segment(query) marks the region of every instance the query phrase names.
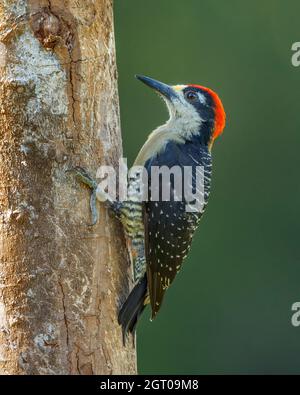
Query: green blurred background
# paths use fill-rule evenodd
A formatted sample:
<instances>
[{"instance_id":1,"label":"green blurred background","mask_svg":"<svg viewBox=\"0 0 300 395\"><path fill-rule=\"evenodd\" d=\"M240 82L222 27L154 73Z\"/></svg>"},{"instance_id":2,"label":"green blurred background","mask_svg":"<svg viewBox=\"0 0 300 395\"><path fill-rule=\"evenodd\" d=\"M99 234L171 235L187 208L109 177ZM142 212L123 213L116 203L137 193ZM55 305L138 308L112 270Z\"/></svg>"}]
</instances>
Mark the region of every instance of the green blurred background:
<instances>
[{"instance_id":1,"label":"green blurred background","mask_svg":"<svg viewBox=\"0 0 300 395\"><path fill-rule=\"evenodd\" d=\"M149 312L145 313L138 329L138 371L145 374L282 373L300 373L300 329L291 325L291 305L300 299L300 254L299 237L300 199L299 167L300 123L300 69L291 65L291 44L300 40L299 22L300 8L299 0L243 0L115 0L115 24L119 78L122 129L125 155L131 164L150 131L166 120L167 113L162 103L153 92L134 79L134 73L141 73L169 83L196 83L214 88L221 97L227 113L227 124L224 134L216 142L213 150L214 168L212 191L209 204L183 269L168 293L161 312L155 322L149 323Z\"/></svg>"}]
</instances>

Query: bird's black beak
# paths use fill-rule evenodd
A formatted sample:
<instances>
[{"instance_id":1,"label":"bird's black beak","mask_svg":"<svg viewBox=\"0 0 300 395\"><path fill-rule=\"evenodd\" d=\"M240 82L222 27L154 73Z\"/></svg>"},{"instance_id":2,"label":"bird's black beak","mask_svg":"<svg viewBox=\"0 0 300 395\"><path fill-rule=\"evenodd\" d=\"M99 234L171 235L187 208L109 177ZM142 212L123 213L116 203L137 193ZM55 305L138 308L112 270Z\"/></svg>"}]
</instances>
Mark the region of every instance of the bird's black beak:
<instances>
[{"instance_id":1,"label":"bird's black beak","mask_svg":"<svg viewBox=\"0 0 300 395\"><path fill-rule=\"evenodd\" d=\"M171 100L176 97L176 94L172 87L168 85L156 80L149 77L144 76L140 75L136 75L136 78L141 81L148 86L155 90L167 99Z\"/></svg>"}]
</instances>

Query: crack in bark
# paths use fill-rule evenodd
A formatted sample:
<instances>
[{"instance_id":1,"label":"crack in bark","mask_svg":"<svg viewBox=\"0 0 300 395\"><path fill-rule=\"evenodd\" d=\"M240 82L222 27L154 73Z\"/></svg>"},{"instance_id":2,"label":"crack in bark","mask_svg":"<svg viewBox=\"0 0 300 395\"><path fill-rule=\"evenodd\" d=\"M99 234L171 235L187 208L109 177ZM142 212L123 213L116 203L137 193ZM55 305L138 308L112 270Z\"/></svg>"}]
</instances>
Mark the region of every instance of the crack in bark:
<instances>
[{"instance_id":1,"label":"crack in bark","mask_svg":"<svg viewBox=\"0 0 300 395\"><path fill-rule=\"evenodd\" d=\"M73 74L74 73L73 69L73 65L77 63L77 61L73 60L72 53L72 48L70 48L70 46L66 44L70 60L71 61L65 64L59 64L62 65L68 65L70 66L69 73L69 79L71 90L70 96L72 100L71 106L72 108L72 119L74 127L76 127L76 122L75 111L76 113L75 105L76 101L75 96L75 86ZM48 0L48 7L51 14L52 14L60 20L60 16L55 13L52 8L51 0Z\"/></svg>"},{"instance_id":2,"label":"crack in bark","mask_svg":"<svg viewBox=\"0 0 300 395\"><path fill-rule=\"evenodd\" d=\"M75 103L76 101L74 93L75 92L75 88L73 78L73 71L74 61L72 60L72 56L71 51L69 51L70 59L71 59L70 66L70 72L69 70L70 78L71 93L72 101L72 116L74 127L76 126L75 111Z\"/></svg>"},{"instance_id":3,"label":"crack in bark","mask_svg":"<svg viewBox=\"0 0 300 395\"><path fill-rule=\"evenodd\" d=\"M81 349L77 348L76 357L76 367L79 375L80 374L81 374L80 370L79 361L79 354L80 350Z\"/></svg>"},{"instance_id":4,"label":"crack in bark","mask_svg":"<svg viewBox=\"0 0 300 395\"><path fill-rule=\"evenodd\" d=\"M57 63L61 66L69 66L73 64L88 62L92 61L95 59L99 59L103 57L101 56L95 56L97 57L86 58L82 59L72 60L69 62L61 63ZM51 64L44 64L42 65L37 65L36 68L57 67L58 66Z\"/></svg>"},{"instance_id":5,"label":"crack in bark","mask_svg":"<svg viewBox=\"0 0 300 395\"><path fill-rule=\"evenodd\" d=\"M105 348L103 344L101 344L101 348L105 361L106 366L109 371L108 374L111 375L112 375L112 365L110 357L107 354L105 350Z\"/></svg>"},{"instance_id":6,"label":"crack in bark","mask_svg":"<svg viewBox=\"0 0 300 395\"><path fill-rule=\"evenodd\" d=\"M66 331L66 336L67 354L67 358L69 363L70 369L71 367L70 348L69 329L69 328L66 311L65 299L65 295L63 287L61 280L58 283L61 290L62 296L62 303L64 320Z\"/></svg>"}]
</instances>

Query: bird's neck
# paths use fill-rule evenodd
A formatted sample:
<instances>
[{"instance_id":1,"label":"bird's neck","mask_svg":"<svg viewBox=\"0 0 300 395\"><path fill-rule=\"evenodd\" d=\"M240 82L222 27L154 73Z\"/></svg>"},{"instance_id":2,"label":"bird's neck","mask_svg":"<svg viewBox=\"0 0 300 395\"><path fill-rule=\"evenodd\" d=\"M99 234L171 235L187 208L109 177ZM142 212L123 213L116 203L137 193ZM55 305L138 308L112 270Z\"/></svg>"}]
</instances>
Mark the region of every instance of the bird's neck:
<instances>
[{"instance_id":1,"label":"bird's neck","mask_svg":"<svg viewBox=\"0 0 300 395\"><path fill-rule=\"evenodd\" d=\"M208 122L203 122L200 126L197 132L192 134L189 139L190 140L197 144L197 143L204 147L206 147L210 150L212 138L211 137L212 135L213 125Z\"/></svg>"},{"instance_id":2,"label":"bird's neck","mask_svg":"<svg viewBox=\"0 0 300 395\"><path fill-rule=\"evenodd\" d=\"M167 143L172 141L178 144L184 144L188 141L207 148L209 146L211 131L211 126L205 122L200 123L199 120L189 120L189 122L185 121L184 118L175 121L170 118L167 123L154 130L149 136L139 153L135 161L134 165L138 166L142 166L152 157L162 152L165 148Z\"/></svg>"}]
</instances>

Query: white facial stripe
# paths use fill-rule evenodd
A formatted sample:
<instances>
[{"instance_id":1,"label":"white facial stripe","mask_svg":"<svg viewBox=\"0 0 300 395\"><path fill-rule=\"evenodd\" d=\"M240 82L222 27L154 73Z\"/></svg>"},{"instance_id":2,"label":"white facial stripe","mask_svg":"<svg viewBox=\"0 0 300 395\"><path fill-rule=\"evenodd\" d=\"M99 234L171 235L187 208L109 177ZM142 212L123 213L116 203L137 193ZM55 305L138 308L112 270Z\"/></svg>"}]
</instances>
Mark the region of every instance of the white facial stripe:
<instances>
[{"instance_id":1,"label":"white facial stripe","mask_svg":"<svg viewBox=\"0 0 300 395\"><path fill-rule=\"evenodd\" d=\"M176 85L172 87L176 92L181 92L186 88L189 86L187 85ZM204 95L202 93L198 92L197 92L197 94L199 98L199 100L202 104L206 104L206 99Z\"/></svg>"},{"instance_id":2,"label":"white facial stripe","mask_svg":"<svg viewBox=\"0 0 300 395\"><path fill-rule=\"evenodd\" d=\"M169 110L170 115L170 119L168 121L163 127L168 129L178 135L184 138L187 138L193 134L198 132L202 121L199 114L193 105L187 102L185 98L182 90L177 92L178 99L173 100L173 102L166 101L167 106Z\"/></svg>"},{"instance_id":3,"label":"white facial stripe","mask_svg":"<svg viewBox=\"0 0 300 395\"><path fill-rule=\"evenodd\" d=\"M198 94L199 100L202 104L206 104L206 99L204 95L199 92L196 94Z\"/></svg>"}]
</instances>

